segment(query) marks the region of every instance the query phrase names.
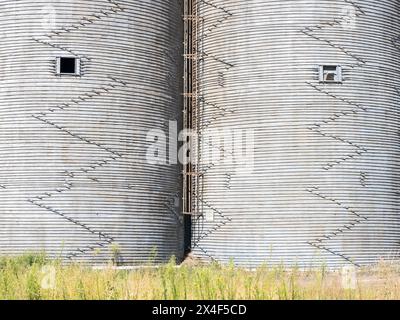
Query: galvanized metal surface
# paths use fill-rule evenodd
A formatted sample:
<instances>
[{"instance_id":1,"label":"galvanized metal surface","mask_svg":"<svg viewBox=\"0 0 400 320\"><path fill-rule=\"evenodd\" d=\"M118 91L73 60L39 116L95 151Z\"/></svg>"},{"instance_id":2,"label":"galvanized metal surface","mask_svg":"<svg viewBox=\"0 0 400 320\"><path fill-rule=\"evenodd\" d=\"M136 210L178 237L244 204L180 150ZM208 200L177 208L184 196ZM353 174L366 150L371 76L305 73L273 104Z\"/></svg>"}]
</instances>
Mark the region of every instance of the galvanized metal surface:
<instances>
[{"instance_id":1,"label":"galvanized metal surface","mask_svg":"<svg viewBox=\"0 0 400 320\"><path fill-rule=\"evenodd\" d=\"M200 212L204 215L194 225L194 255L227 263L231 258L239 265L256 266L262 263L308 266L326 263L331 267L348 264L361 265L377 262L380 258L389 259L398 258L400 231L399 192L400 172L399 160L400 44L400 2L396 0L268 0L198 0L199 14L203 19L199 43L202 54L200 80L202 111L201 130L230 128L255 129L255 166L252 174L236 172L233 167L221 163L199 164L203 176ZM342 65L344 80L342 84L321 84L318 80L318 65ZM209 147L203 140L199 154L205 156Z\"/></svg>"},{"instance_id":2,"label":"galvanized metal surface","mask_svg":"<svg viewBox=\"0 0 400 320\"><path fill-rule=\"evenodd\" d=\"M151 259L156 262L166 261L172 254L181 259L183 249L181 219L179 212L180 171L177 166L147 165L145 156L150 142L146 141L146 132L151 129L167 129L168 120L180 118L181 109L181 63L182 21L180 0L143 0L17 1L1 1L0 11L0 254L18 254L28 251L46 250L50 255L96 263L104 262L114 255L124 264L144 263ZM60 56L76 56L82 60L82 77L55 77L55 59Z\"/></svg>"}]
</instances>

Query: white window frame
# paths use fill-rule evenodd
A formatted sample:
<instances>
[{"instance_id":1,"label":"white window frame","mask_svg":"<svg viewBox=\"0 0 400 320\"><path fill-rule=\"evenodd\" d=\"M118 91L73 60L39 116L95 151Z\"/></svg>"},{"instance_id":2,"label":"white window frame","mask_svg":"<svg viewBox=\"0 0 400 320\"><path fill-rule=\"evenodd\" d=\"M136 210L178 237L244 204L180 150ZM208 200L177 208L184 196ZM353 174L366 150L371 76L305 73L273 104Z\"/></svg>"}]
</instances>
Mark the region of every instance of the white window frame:
<instances>
[{"instance_id":1,"label":"white window frame","mask_svg":"<svg viewBox=\"0 0 400 320\"><path fill-rule=\"evenodd\" d=\"M343 74L342 67L339 65L328 64L324 65L320 65L319 68L319 79L320 83L342 83L343 81ZM334 76L335 80L325 80L324 75L325 77L325 68L329 68L327 67L334 68L332 67L336 68L336 70L331 72L334 72Z\"/></svg>"},{"instance_id":2,"label":"white window frame","mask_svg":"<svg viewBox=\"0 0 400 320\"><path fill-rule=\"evenodd\" d=\"M56 57L56 75L63 76L80 76L81 74L81 61L79 58L72 56L59 56L61 57ZM61 59L64 59L62 58L66 58L71 59L69 58L75 59L75 72L73 73L61 73Z\"/></svg>"}]
</instances>

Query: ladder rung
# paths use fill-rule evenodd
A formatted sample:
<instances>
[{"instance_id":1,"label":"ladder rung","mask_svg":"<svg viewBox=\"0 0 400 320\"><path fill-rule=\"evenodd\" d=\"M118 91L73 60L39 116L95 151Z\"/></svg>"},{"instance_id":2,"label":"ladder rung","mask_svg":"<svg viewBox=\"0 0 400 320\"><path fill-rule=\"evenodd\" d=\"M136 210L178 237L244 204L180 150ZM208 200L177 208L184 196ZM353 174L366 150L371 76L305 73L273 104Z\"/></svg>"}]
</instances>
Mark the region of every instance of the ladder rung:
<instances>
[{"instance_id":1,"label":"ladder rung","mask_svg":"<svg viewBox=\"0 0 400 320\"><path fill-rule=\"evenodd\" d=\"M182 94L186 97L193 97L197 98L199 96L195 93L187 92Z\"/></svg>"},{"instance_id":2,"label":"ladder rung","mask_svg":"<svg viewBox=\"0 0 400 320\"><path fill-rule=\"evenodd\" d=\"M189 176L200 176L203 174L196 172L184 172L184 175Z\"/></svg>"},{"instance_id":3,"label":"ladder rung","mask_svg":"<svg viewBox=\"0 0 400 320\"><path fill-rule=\"evenodd\" d=\"M185 20L194 21L192 20L196 21L200 21L202 18L196 15L184 15L183 18Z\"/></svg>"},{"instance_id":4,"label":"ladder rung","mask_svg":"<svg viewBox=\"0 0 400 320\"><path fill-rule=\"evenodd\" d=\"M196 54L184 54L183 56L187 59L194 59L194 60L198 59L198 55Z\"/></svg>"}]
</instances>

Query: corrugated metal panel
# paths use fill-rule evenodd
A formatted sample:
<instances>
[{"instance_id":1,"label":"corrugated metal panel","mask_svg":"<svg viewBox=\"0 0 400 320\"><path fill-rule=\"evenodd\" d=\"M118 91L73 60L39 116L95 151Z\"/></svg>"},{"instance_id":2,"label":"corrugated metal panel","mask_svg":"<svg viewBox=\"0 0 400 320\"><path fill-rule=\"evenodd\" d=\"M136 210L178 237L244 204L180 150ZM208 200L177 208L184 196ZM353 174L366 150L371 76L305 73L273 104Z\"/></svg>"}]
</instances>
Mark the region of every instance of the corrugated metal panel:
<instances>
[{"instance_id":1,"label":"corrugated metal panel","mask_svg":"<svg viewBox=\"0 0 400 320\"><path fill-rule=\"evenodd\" d=\"M168 120L180 118L181 108L181 5L179 0L157 0L151 1L133 0L15 1L1 1L0 17L0 254L17 254L28 251L46 250L49 254L96 263L110 259L112 242L120 246L120 262L127 264L143 263L149 260L166 261L171 255L182 256L182 232L179 208L175 199L180 197L179 168L175 166L146 165L145 158L148 145L146 134L149 129L166 129ZM78 56L82 62L82 77L57 77L54 73L56 56Z\"/></svg>"},{"instance_id":2,"label":"corrugated metal panel","mask_svg":"<svg viewBox=\"0 0 400 320\"><path fill-rule=\"evenodd\" d=\"M301 0L297 1L285 0L198 0L199 15L204 18L199 42L202 53L200 81L202 109L202 130L228 128L255 129L255 168L252 174L238 173L230 166L220 163L200 164L199 172L203 172L201 202L203 215L194 226L194 251L197 256L224 262L232 259L240 265L253 266L265 263L308 266L326 263L331 266L347 264L361 265L398 257L400 233L399 194L399 131L400 127L399 116L400 61L399 57L400 5L398 0ZM342 84L320 84L318 65L342 65L344 80ZM204 158L208 145L202 140L200 152Z\"/></svg>"}]
</instances>

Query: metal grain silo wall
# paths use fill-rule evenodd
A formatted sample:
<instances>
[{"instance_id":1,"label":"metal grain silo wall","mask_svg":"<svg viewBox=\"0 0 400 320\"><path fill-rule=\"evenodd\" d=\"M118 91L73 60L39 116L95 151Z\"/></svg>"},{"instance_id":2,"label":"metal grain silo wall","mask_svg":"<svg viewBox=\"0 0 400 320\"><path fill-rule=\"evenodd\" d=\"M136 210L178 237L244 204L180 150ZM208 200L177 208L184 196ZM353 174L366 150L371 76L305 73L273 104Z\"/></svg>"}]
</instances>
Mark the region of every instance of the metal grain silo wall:
<instances>
[{"instance_id":1,"label":"metal grain silo wall","mask_svg":"<svg viewBox=\"0 0 400 320\"><path fill-rule=\"evenodd\" d=\"M181 218L179 214L179 167L152 165L146 162L146 154L149 143L146 139L146 132L151 129L167 130L168 121L178 118L181 111L180 83L181 39L181 3L176 0L131 0L17 1L1 1L0 9L0 254L18 254L29 251L45 250L49 255L95 263L105 262L116 255L120 263L129 264L166 261L173 255L182 256ZM55 59L61 56L81 58L81 77L55 76Z\"/></svg>"},{"instance_id":2,"label":"metal grain silo wall","mask_svg":"<svg viewBox=\"0 0 400 320\"><path fill-rule=\"evenodd\" d=\"M199 257L225 262L231 259L240 265L255 266L263 263L308 266L326 264L336 266L348 264L361 265L398 257L400 233L399 194L399 130L400 74L399 53L400 3L396 0L297 0L199 0L198 6L201 23L199 39L200 63L200 131L235 128L255 130L254 170L250 173L237 171L222 162L204 164L200 161L198 170L202 179L199 200L201 217L195 220L193 240L195 244L194 253ZM342 65L344 78L342 84L324 84L319 82L318 65ZM200 154L204 157L209 147L203 138L200 143ZM223 145L213 145L218 150Z\"/></svg>"}]
</instances>

